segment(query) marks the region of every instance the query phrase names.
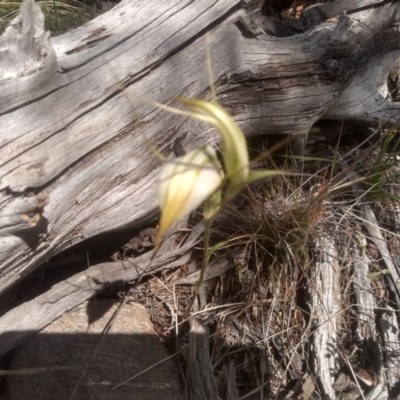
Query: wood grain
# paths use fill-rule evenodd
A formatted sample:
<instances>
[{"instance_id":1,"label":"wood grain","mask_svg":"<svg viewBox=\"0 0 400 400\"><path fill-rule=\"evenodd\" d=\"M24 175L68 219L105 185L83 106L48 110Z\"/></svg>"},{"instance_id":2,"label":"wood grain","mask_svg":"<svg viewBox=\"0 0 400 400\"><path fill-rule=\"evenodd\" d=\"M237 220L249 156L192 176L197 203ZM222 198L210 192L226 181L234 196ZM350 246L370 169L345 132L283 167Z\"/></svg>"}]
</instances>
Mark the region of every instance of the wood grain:
<instances>
[{"instance_id":1,"label":"wood grain","mask_svg":"<svg viewBox=\"0 0 400 400\"><path fill-rule=\"evenodd\" d=\"M399 122L399 104L387 100L385 82L388 73L399 56L399 32L394 27L400 15L398 3L384 3L317 26L305 34L280 37L262 34L256 37L245 35L237 22L244 11L239 0L199 1L164 0L155 2L123 1L105 14L77 29L51 39L51 48L46 47L46 38L40 18L21 13L22 17L33 21L45 52L39 61L32 56L32 69L23 77L13 70L13 63L6 63L1 67L8 79L0 80L0 222L5 212L18 214L19 197L43 194L49 203L36 213L41 219L22 228L18 221L0 236L0 293L54 255L71 246L100 233L144 224L157 217L156 185L160 163L147 146L149 142L166 156L173 157L173 144L178 137L187 151L206 143L218 144L216 131L197 122L170 114L154 107L146 98L172 105L174 96L210 99L206 60L206 32L210 33L209 44L218 99L248 136L274 133L294 135L303 134L320 118L347 119L375 122L381 119L391 123ZM11 57L18 60L23 52L11 46L13 32L17 35L16 24L1 40ZM31 213L28 209L20 218L30 221Z\"/></svg>"}]
</instances>

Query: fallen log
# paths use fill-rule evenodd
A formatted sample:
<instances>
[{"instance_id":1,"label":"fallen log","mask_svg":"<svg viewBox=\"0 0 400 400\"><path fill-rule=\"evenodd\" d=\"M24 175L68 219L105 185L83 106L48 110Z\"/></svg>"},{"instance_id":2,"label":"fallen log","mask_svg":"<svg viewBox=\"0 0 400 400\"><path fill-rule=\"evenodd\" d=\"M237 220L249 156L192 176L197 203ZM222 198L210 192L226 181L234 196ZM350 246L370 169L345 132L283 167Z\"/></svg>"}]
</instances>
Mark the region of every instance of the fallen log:
<instances>
[{"instance_id":1,"label":"fallen log","mask_svg":"<svg viewBox=\"0 0 400 400\"><path fill-rule=\"evenodd\" d=\"M345 13L346 1L338 1L313 24L302 24L302 34L294 34L292 29L277 30L279 37L269 33L250 33L239 19L258 11L253 2L240 0L162 1L156 2L124 1L105 14L77 29L51 39L44 31L42 14L33 0L25 0L19 15L0 38L0 294L54 255L75 244L103 232L144 224L157 217L156 184L160 163L149 149L149 142L166 156L173 157L173 145L178 138L187 151L206 143L218 143L218 137L214 130L195 121L170 114L156 108L143 97L171 105L175 96L210 99L209 82L206 65L206 47L209 46L218 100L234 118L247 136L270 134L305 135L320 118L392 123L399 122L399 103L391 101L387 86L388 74L399 58L399 3L395 1L358 1Z\"/></svg>"}]
</instances>

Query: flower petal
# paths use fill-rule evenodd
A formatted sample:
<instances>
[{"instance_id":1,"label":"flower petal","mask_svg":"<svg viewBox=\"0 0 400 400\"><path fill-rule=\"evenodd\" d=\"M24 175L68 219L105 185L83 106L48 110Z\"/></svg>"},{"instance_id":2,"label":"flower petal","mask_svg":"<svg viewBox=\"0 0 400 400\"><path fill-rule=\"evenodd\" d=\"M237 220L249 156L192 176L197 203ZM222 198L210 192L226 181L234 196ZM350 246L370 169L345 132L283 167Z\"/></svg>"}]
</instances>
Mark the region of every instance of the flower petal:
<instances>
[{"instance_id":1,"label":"flower petal","mask_svg":"<svg viewBox=\"0 0 400 400\"><path fill-rule=\"evenodd\" d=\"M172 225L176 221L187 215L198 207L220 187L224 178L222 170L216 156L215 150L209 145L195 150L164 165L161 171L158 192L159 202L162 213L160 223L159 232L155 248L157 249L160 239Z\"/></svg>"},{"instance_id":2,"label":"flower petal","mask_svg":"<svg viewBox=\"0 0 400 400\"><path fill-rule=\"evenodd\" d=\"M222 150L227 177L234 193L236 185L241 186L245 183L248 177L250 169L249 164L249 159L246 140L242 132L230 115L220 106L217 103L199 100L192 100L181 98L176 99L184 105L193 113L192 117L203 120L203 116L207 116L207 121L216 127L220 133L222 138ZM230 192L230 186L227 191Z\"/></svg>"}]
</instances>

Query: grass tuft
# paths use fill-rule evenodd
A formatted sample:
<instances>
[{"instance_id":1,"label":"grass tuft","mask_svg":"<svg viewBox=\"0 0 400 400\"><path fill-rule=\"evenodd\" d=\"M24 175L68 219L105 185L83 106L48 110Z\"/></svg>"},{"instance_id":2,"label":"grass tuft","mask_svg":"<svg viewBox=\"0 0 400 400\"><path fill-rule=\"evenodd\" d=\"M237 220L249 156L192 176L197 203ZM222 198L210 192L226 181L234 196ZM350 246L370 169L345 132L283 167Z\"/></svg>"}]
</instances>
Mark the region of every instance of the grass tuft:
<instances>
[{"instance_id":1,"label":"grass tuft","mask_svg":"<svg viewBox=\"0 0 400 400\"><path fill-rule=\"evenodd\" d=\"M37 2L42 8L45 18L45 30L50 31L53 37L67 31L78 27L102 13L101 12L94 1L93 4L86 4L85 2L76 0L43 0ZM13 1L7 0L2 0L0 3L0 35L8 25L10 21L18 15L22 0Z\"/></svg>"}]
</instances>

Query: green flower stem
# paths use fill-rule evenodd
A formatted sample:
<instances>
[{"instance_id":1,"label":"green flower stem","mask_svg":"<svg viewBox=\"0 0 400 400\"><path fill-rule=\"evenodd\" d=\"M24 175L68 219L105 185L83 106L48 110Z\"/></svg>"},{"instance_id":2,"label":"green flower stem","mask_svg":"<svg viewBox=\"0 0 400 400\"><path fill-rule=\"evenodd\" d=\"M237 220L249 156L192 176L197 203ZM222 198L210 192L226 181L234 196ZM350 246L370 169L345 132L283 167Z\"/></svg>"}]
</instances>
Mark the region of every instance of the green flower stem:
<instances>
[{"instance_id":1,"label":"green flower stem","mask_svg":"<svg viewBox=\"0 0 400 400\"><path fill-rule=\"evenodd\" d=\"M199 278L196 282L194 288L194 292L190 302L183 315L184 319L189 315L193 306L197 296L199 293L204 279L206 267L207 267L209 259L209 245L210 235L212 223L214 218L213 217L205 220L205 226L203 242L203 257L201 269Z\"/></svg>"}]
</instances>

